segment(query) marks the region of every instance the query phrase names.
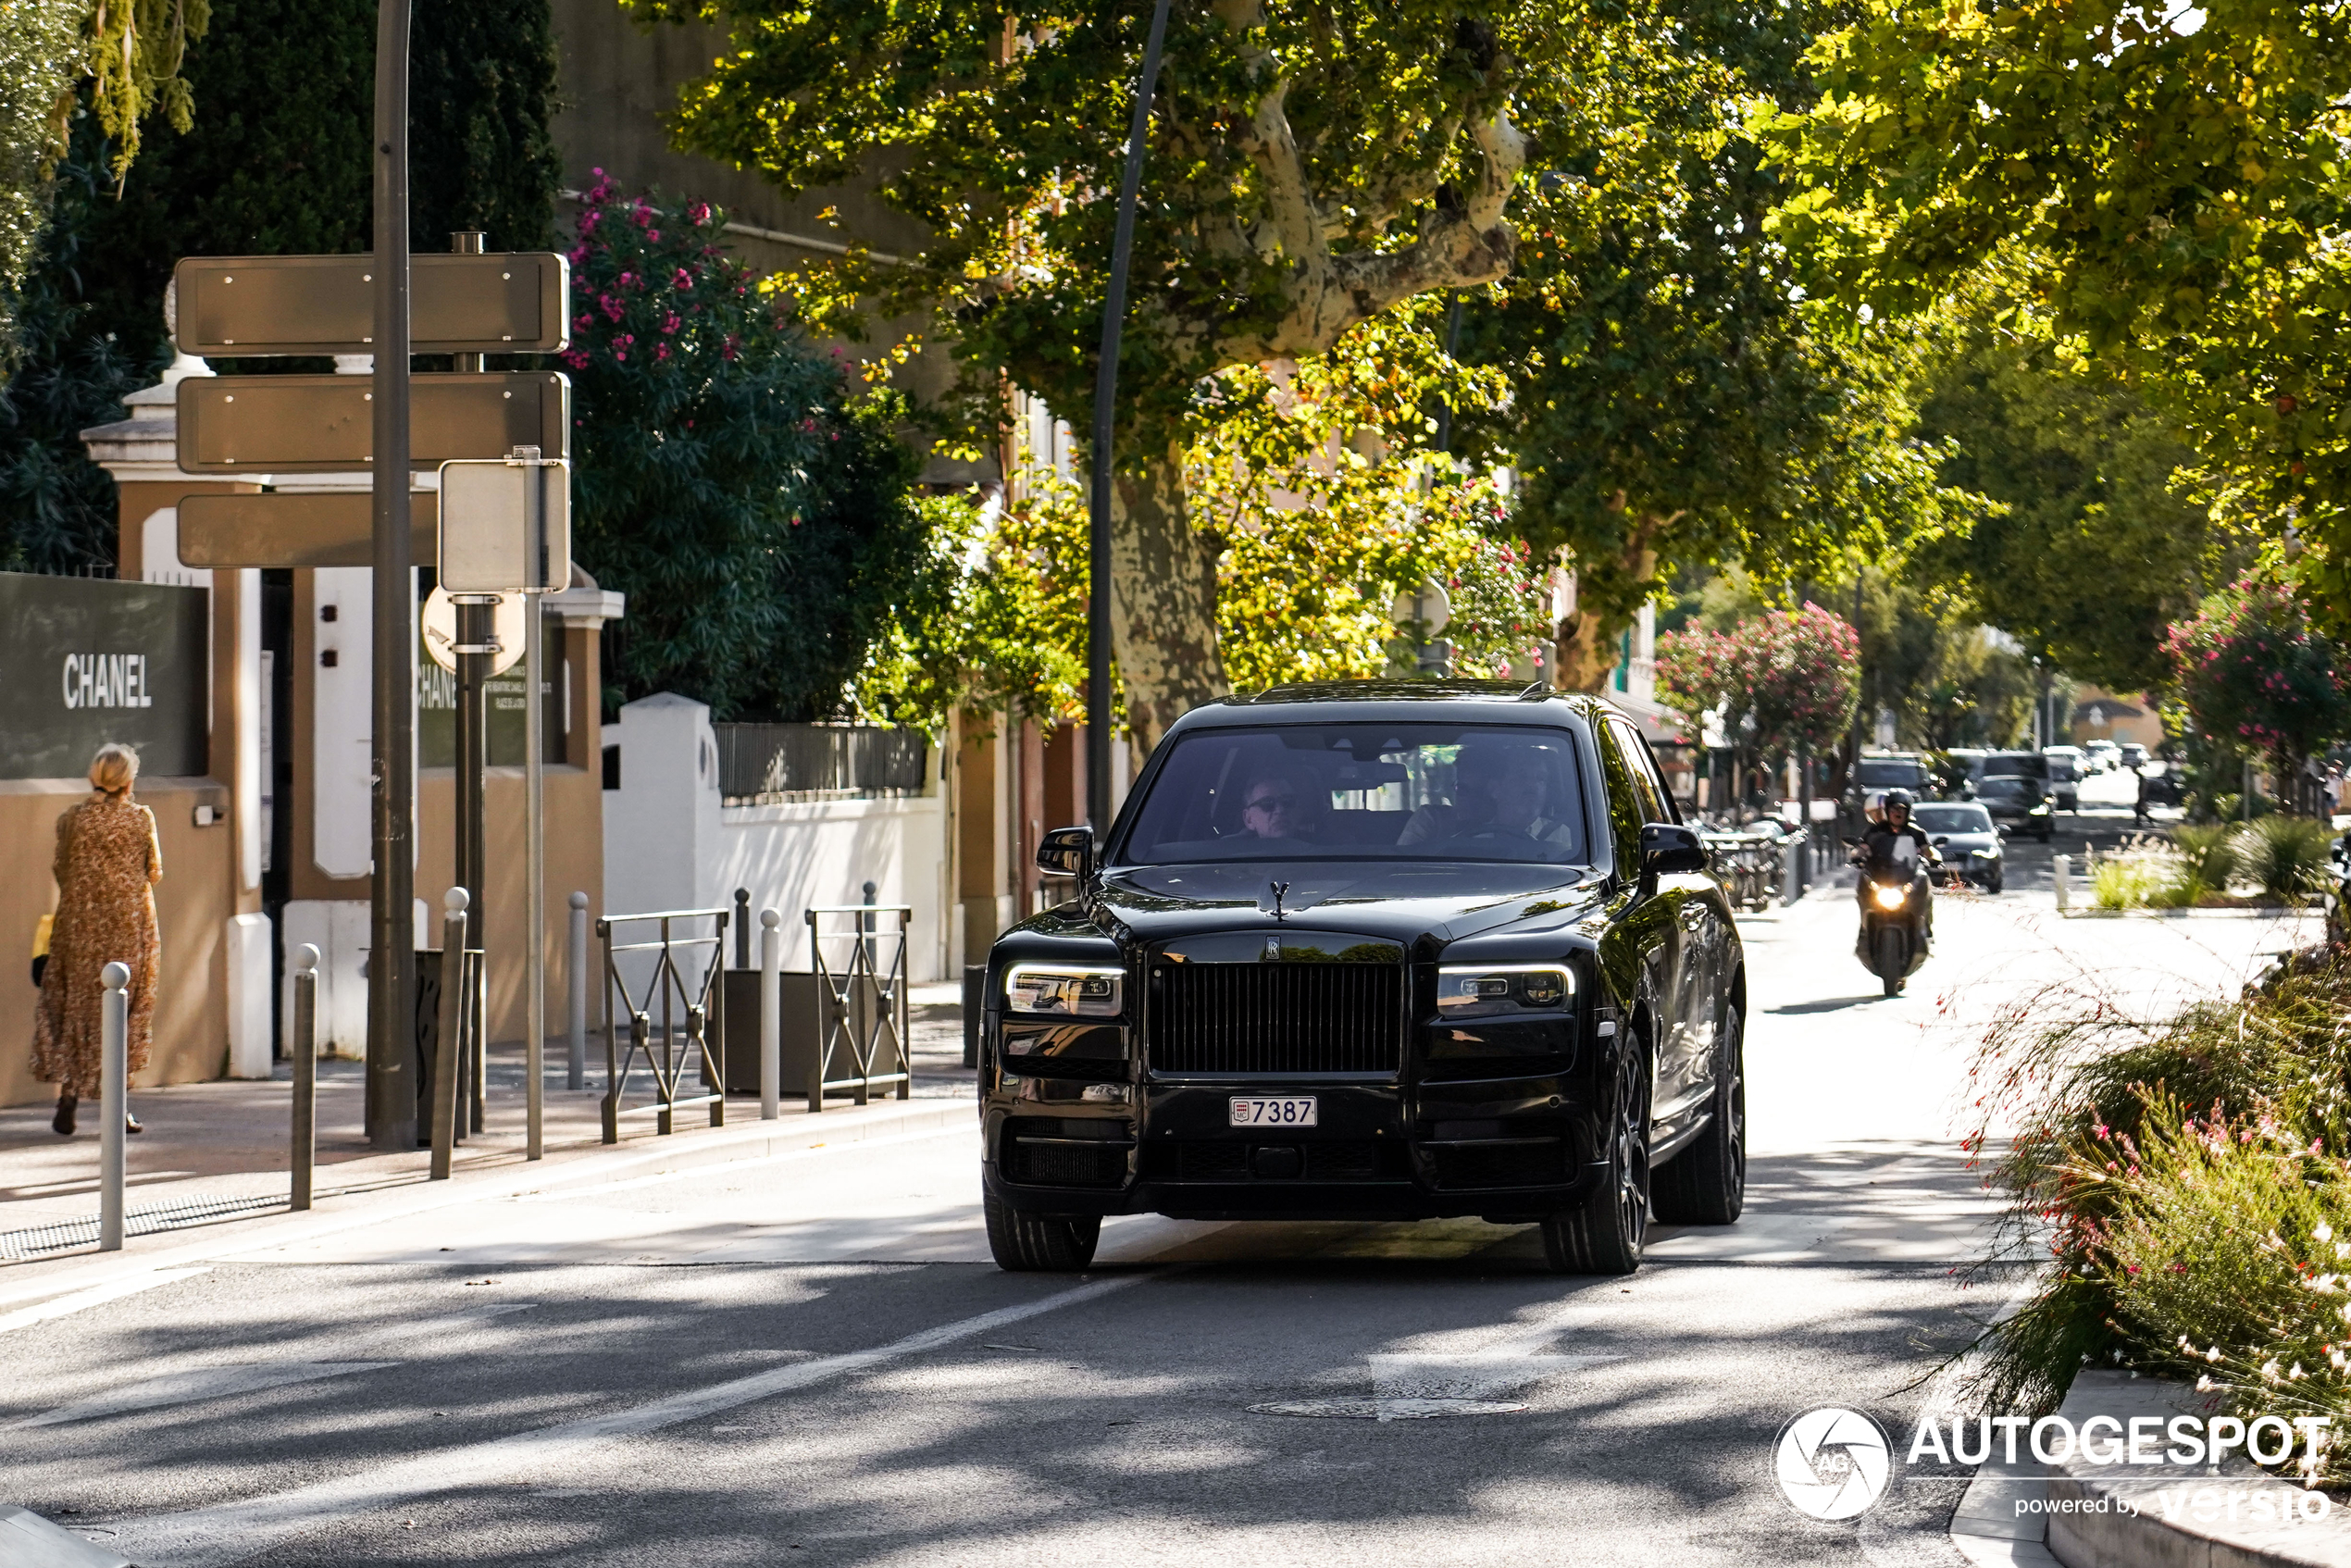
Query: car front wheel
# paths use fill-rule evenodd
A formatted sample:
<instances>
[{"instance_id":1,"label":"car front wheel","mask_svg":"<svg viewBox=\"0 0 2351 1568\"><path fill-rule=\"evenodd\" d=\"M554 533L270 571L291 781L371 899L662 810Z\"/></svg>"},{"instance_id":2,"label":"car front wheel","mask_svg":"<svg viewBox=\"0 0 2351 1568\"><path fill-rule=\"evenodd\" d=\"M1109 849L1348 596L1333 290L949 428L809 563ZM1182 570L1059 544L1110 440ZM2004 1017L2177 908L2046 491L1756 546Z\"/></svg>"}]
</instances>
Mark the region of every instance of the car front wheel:
<instances>
[{"instance_id":1,"label":"car front wheel","mask_svg":"<svg viewBox=\"0 0 2351 1568\"><path fill-rule=\"evenodd\" d=\"M1646 1051L1635 1048L1622 1052L1606 1137L1607 1163L1602 1180L1577 1208L1545 1220L1540 1227L1549 1267L1561 1273L1626 1276L1639 1267L1649 1211L1650 1183L1648 1146L1651 1083Z\"/></svg>"},{"instance_id":2,"label":"car front wheel","mask_svg":"<svg viewBox=\"0 0 2351 1568\"><path fill-rule=\"evenodd\" d=\"M1710 1123L1697 1143L1658 1170L1653 1179L1653 1206L1656 1218L1665 1223L1719 1226L1735 1223L1743 1211L1745 1164L1744 1121L1743 1023L1736 1004L1726 1006L1719 1047Z\"/></svg>"},{"instance_id":3,"label":"car front wheel","mask_svg":"<svg viewBox=\"0 0 2351 1568\"><path fill-rule=\"evenodd\" d=\"M1011 1272L1074 1272L1085 1269L1091 1261L1100 1238L1100 1216L1048 1216L1023 1214L990 1194L983 1198L986 1226L992 1256L999 1268Z\"/></svg>"}]
</instances>

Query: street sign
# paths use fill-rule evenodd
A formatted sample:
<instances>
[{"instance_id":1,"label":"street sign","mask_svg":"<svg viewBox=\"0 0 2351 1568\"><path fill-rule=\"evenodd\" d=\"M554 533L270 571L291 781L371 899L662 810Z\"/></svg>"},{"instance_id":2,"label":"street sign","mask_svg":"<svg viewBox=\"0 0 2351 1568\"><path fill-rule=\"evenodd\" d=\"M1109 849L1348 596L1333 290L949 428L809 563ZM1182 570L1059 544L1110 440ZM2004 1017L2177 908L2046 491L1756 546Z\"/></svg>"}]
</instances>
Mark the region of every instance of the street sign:
<instances>
[{"instance_id":1,"label":"street sign","mask_svg":"<svg viewBox=\"0 0 2351 1568\"><path fill-rule=\"evenodd\" d=\"M513 456L502 462L461 461L443 464L440 469L442 508L448 524L441 530L438 581L453 593L509 593L555 592L567 584L570 570L569 464L540 459L534 448L527 456Z\"/></svg>"},{"instance_id":2,"label":"street sign","mask_svg":"<svg viewBox=\"0 0 2351 1568\"><path fill-rule=\"evenodd\" d=\"M367 492L193 495L183 498L178 506L179 554L181 564L193 568L364 567L372 566L372 495ZM438 548L436 497L429 492L411 492L412 557L419 561L433 559Z\"/></svg>"},{"instance_id":3,"label":"street sign","mask_svg":"<svg viewBox=\"0 0 2351 1568\"><path fill-rule=\"evenodd\" d=\"M335 472L365 468L373 462L372 380L365 376L188 377L178 383L178 467L186 473L227 475ZM454 459L502 458L516 445L532 445L554 456L567 456L570 419L568 380L550 371L494 374L442 373L417 375L414 379L410 466L423 469Z\"/></svg>"},{"instance_id":4,"label":"street sign","mask_svg":"<svg viewBox=\"0 0 2351 1568\"><path fill-rule=\"evenodd\" d=\"M175 268L177 315L176 347L198 356L225 357L367 353L372 348L375 260L370 255L182 258ZM555 252L417 255L411 259L413 354L558 352L567 343L568 259Z\"/></svg>"},{"instance_id":5,"label":"street sign","mask_svg":"<svg viewBox=\"0 0 2351 1568\"><path fill-rule=\"evenodd\" d=\"M457 607L445 588L437 587L428 595L420 616L422 638L430 659L443 669L455 674L458 668ZM490 675L503 674L524 657L528 616L533 605L525 596L515 594L501 597L494 607L494 639L501 651L491 657Z\"/></svg>"}]
</instances>

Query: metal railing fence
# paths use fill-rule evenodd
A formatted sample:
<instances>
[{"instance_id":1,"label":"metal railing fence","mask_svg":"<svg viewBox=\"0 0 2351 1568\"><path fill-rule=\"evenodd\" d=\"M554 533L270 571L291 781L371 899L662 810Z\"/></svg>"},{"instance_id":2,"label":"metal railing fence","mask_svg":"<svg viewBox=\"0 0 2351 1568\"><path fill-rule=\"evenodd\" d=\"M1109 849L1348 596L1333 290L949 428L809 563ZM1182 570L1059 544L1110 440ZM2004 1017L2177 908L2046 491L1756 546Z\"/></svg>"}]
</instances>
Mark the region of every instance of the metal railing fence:
<instances>
[{"instance_id":1,"label":"metal railing fence","mask_svg":"<svg viewBox=\"0 0 2351 1568\"><path fill-rule=\"evenodd\" d=\"M718 979L723 970L728 911L719 908L607 915L595 922L604 954L603 1026L608 1084L602 1103L603 1142L616 1143L621 1116L654 1114L658 1134L671 1134L675 1110L706 1103L712 1126L725 1124L724 995ZM618 957L627 953L655 953L650 975L633 990L622 971ZM653 1078L653 1101L624 1109L623 1100L632 1074L641 1069ZM657 923L659 935L648 940L615 941L616 927ZM708 1093L680 1095L688 1069L697 1068ZM711 920L707 935L681 935L672 929L677 923ZM625 1053L618 1048L617 1034L625 1015L628 1040Z\"/></svg>"},{"instance_id":2,"label":"metal railing fence","mask_svg":"<svg viewBox=\"0 0 2351 1568\"><path fill-rule=\"evenodd\" d=\"M912 907L866 905L809 907L804 913L814 955L817 1013L816 1044L805 1085L810 1113L822 1112L827 1092L845 1089L859 1106L867 1103L873 1091L895 1085L897 1099L911 1094L907 963ZM846 964L836 967L827 951L827 943L845 950ZM827 921L852 920L846 928L827 929ZM878 929L882 916L893 919L895 930Z\"/></svg>"},{"instance_id":3,"label":"metal railing fence","mask_svg":"<svg viewBox=\"0 0 2351 1568\"><path fill-rule=\"evenodd\" d=\"M928 740L919 729L862 725L724 723L715 725L721 796L728 805L764 804L795 801L903 795L918 792L926 783Z\"/></svg>"}]
</instances>

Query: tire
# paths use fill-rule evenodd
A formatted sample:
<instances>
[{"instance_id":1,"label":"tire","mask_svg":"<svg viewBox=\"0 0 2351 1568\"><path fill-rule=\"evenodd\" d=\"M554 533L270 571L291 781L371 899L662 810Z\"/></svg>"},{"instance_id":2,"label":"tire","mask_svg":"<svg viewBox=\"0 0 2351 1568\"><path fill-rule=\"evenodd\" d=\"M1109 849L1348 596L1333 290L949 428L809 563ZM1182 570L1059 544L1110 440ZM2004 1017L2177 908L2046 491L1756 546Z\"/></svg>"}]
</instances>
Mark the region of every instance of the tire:
<instances>
[{"instance_id":1,"label":"tire","mask_svg":"<svg viewBox=\"0 0 2351 1568\"><path fill-rule=\"evenodd\" d=\"M1608 1163L1602 1180L1577 1208L1544 1220L1540 1226L1548 1263L1554 1272L1622 1276L1638 1269L1649 1213L1650 1181L1648 1154L1650 1077L1647 1049L1626 1050L1619 1065L1608 1135Z\"/></svg>"},{"instance_id":2,"label":"tire","mask_svg":"<svg viewBox=\"0 0 2351 1568\"><path fill-rule=\"evenodd\" d=\"M1726 1007L1719 1048L1711 1124L1697 1142L1655 1173L1652 1179L1652 1213L1662 1223L1715 1226L1735 1224L1743 1210L1746 1158L1742 1015L1735 1003Z\"/></svg>"},{"instance_id":3,"label":"tire","mask_svg":"<svg viewBox=\"0 0 2351 1568\"><path fill-rule=\"evenodd\" d=\"M986 1226L991 1254L999 1268L1008 1272L1077 1272L1090 1263L1098 1244L1101 1226L1100 1216L1047 1216L1022 1214L992 1195L984 1198Z\"/></svg>"},{"instance_id":4,"label":"tire","mask_svg":"<svg viewBox=\"0 0 2351 1568\"><path fill-rule=\"evenodd\" d=\"M1989 894L1996 896L2002 893L2004 889L2004 873L1996 872L1986 882L1986 890Z\"/></svg>"},{"instance_id":5,"label":"tire","mask_svg":"<svg viewBox=\"0 0 2351 1568\"><path fill-rule=\"evenodd\" d=\"M1875 967L1882 980L1885 997L1893 997L1900 992L1907 964L1902 933L1899 928L1889 924L1880 931L1877 941Z\"/></svg>"}]
</instances>

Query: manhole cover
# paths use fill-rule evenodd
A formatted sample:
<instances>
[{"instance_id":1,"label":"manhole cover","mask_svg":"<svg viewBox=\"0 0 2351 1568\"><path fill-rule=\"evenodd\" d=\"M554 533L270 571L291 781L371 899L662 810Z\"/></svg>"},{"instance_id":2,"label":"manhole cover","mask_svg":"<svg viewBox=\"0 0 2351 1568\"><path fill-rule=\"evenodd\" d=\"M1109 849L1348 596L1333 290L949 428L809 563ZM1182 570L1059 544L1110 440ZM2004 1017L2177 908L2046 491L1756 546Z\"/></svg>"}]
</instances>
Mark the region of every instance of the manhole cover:
<instances>
[{"instance_id":1,"label":"manhole cover","mask_svg":"<svg viewBox=\"0 0 2351 1568\"><path fill-rule=\"evenodd\" d=\"M1282 1416L1389 1420L1416 1420L1460 1416L1490 1415L1524 1412L1528 1407L1524 1403L1450 1398L1370 1398L1313 1400L1266 1403L1247 1407L1250 1412Z\"/></svg>"}]
</instances>

